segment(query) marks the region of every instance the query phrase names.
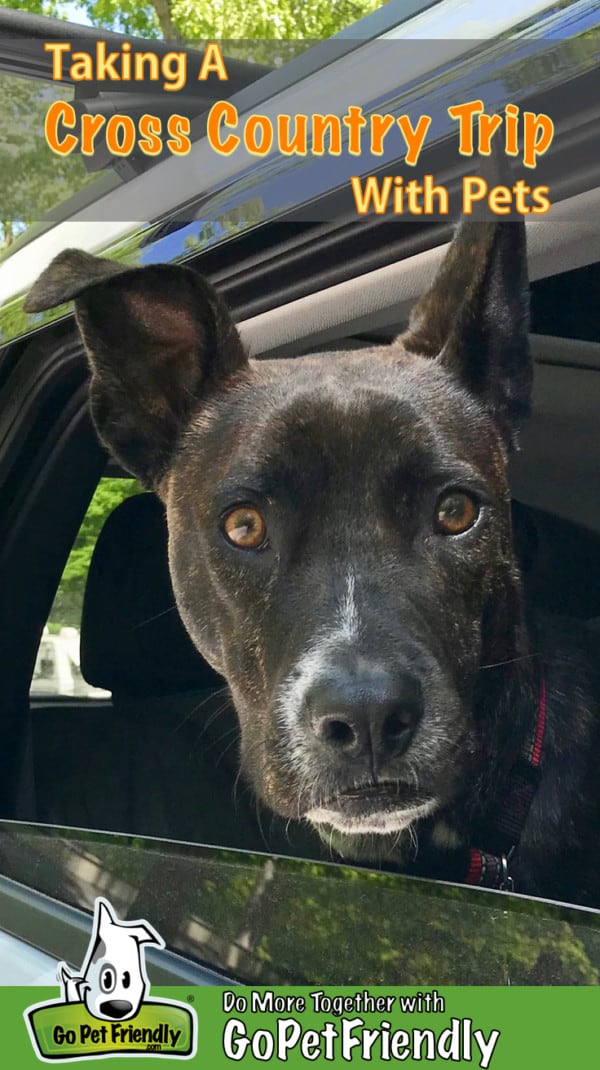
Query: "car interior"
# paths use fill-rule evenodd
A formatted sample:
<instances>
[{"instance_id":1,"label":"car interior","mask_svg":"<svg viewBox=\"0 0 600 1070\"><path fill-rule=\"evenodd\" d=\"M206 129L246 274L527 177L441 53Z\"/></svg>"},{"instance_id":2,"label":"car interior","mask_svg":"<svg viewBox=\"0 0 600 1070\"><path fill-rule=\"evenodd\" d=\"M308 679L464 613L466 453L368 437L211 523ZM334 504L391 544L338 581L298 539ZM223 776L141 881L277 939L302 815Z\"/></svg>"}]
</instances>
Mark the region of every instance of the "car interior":
<instances>
[{"instance_id":1,"label":"car interior","mask_svg":"<svg viewBox=\"0 0 600 1070\"><path fill-rule=\"evenodd\" d=\"M81 671L89 684L111 693L109 698L28 695L36 652L64 565L99 478L128 476L108 461L96 438L86 405L86 365L72 318L68 316L7 347L0 365L0 620L3 643L5 711L0 727L3 762L0 817L308 857L322 857L322 849L309 829L287 826L261 811L238 773L236 720L224 684L192 646L175 607L168 571L165 514L158 499L146 492L125 499L106 520L95 548L87 578L81 625ZM600 500L598 496L597 430L600 407L600 333L596 311L600 279L600 216L591 206L599 197L589 192L561 205L563 222L528 225L532 305L531 340L535 363L534 410L512 464L515 539L530 603L540 610L563 613L591 622L600 615ZM388 343L406 323L408 310L433 277L444 247L440 244L411 253L411 224L399 224L407 241L404 257L333 283L317 274L295 298L249 316L240 312L233 283L226 287L245 343L256 359L287 357L345 347ZM205 273L208 263L201 258L189 262ZM290 227L286 239L298 243Z\"/></svg>"}]
</instances>

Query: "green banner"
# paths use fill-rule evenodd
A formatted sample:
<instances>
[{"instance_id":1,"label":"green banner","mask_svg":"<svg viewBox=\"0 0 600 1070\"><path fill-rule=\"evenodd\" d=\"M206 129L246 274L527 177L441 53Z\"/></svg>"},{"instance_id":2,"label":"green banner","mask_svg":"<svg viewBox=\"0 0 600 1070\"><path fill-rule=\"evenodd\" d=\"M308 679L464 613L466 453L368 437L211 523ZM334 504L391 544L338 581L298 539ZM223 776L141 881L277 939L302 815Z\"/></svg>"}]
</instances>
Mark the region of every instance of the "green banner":
<instances>
[{"instance_id":1,"label":"green banner","mask_svg":"<svg viewBox=\"0 0 600 1070\"><path fill-rule=\"evenodd\" d=\"M288 1065L293 1067L358 1065L363 1062L378 1065L460 1065L497 1070L549 1070L598 1064L599 988L478 987L430 989L364 988L152 987L152 999L146 1000L135 1018L119 1023L107 1023L90 1016L81 1004L59 1004L55 989L0 988L0 1020L2 1024L2 1064L15 1070L34 1068L42 1061L83 1063L102 1056L113 1067L158 1067L160 1059L175 1058L213 1070L235 1066ZM27 1022L35 1032L40 1055L36 1051ZM47 1000L51 1004L43 1008L33 1006Z\"/></svg>"}]
</instances>

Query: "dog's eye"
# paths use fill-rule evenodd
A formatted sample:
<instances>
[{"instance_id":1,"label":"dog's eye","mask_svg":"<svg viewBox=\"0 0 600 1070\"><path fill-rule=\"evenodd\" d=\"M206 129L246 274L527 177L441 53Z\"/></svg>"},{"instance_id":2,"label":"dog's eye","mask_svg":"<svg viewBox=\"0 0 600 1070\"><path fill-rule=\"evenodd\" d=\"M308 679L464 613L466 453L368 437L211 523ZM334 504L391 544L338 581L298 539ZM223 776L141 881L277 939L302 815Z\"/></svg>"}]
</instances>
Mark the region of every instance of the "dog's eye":
<instances>
[{"instance_id":1,"label":"dog's eye","mask_svg":"<svg viewBox=\"0 0 600 1070\"><path fill-rule=\"evenodd\" d=\"M108 993L112 991L116 984L116 973L112 966L106 964L101 971L99 979L100 987L103 992Z\"/></svg>"},{"instance_id":2,"label":"dog's eye","mask_svg":"<svg viewBox=\"0 0 600 1070\"><path fill-rule=\"evenodd\" d=\"M468 494L458 491L453 491L443 495L438 501L435 512L435 524L438 531L446 535L458 535L464 533L475 524L479 515L479 507L477 502Z\"/></svg>"},{"instance_id":3,"label":"dog's eye","mask_svg":"<svg viewBox=\"0 0 600 1070\"><path fill-rule=\"evenodd\" d=\"M258 510L250 506L242 506L234 509L225 515L222 522L222 529L226 538L232 545L244 549L258 549L264 544L266 537L266 523Z\"/></svg>"}]
</instances>

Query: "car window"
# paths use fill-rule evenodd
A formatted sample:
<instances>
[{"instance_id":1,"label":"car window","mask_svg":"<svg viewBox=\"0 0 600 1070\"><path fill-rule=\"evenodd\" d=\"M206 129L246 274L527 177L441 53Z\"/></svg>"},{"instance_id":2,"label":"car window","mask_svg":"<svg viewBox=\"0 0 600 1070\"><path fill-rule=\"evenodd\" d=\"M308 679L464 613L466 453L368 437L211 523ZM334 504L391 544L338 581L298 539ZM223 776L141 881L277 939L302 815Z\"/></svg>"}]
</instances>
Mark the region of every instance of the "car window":
<instances>
[{"instance_id":1,"label":"car window","mask_svg":"<svg viewBox=\"0 0 600 1070\"><path fill-rule=\"evenodd\" d=\"M52 103L62 99L70 103L74 95L74 87L39 79L35 79L3 73L0 69L0 99L3 182L4 186L2 222L0 226L0 252L7 250L28 225L28 215L32 212L38 218L87 185L95 176L86 172L82 155L59 156L50 149L43 136L45 116Z\"/></svg>"},{"instance_id":2,"label":"car window","mask_svg":"<svg viewBox=\"0 0 600 1070\"><path fill-rule=\"evenodd\" d=\"M80 662L80 627L86 580L93 551L98 537L106 519L124 499L140 492L142 488L135 479L105 477L100 480L89 506L66 564L38 650L31 686L31 696L71 696L85 699L108 697L108 692L88 684L81 673Z\"/></svg>"},{"instance_id":3,"label":"car window","mask_svg":"<svg viewBox=\"0 0 600 1070\"><path fill-rule=\"evenodd\" d=\"M338 0L334 12L288 12L288 20L279 21L249 6L232 16L221 4L208 11L196 11L194 4L161 22L151 4L137 10L134 19L119 13L89 12L91 23L71 4L64 15L77 21L65 23L64 40L57 39L51 23L45 48L32 30L30 39L0 13L0 32L10 37L0 61L0 155L3 167L3 210L0 225L0 261L20 236L44 219L66 218L169 156L163 144L168 136L167 117L173 110L173 92L178 93L177 110L190 123L207 112L210 100L230 96L309 50L317 40L334 35L379 7L378 0ZM136 144L141 135L138 126L142 112L151 113L155 123L155 148L113 153L101 134L95 137L93 154L78 145L68 156L50 148L44 135L47 114L54 101L68 104L65 126L78 130L82 117L92 114L128 116L128 129L136 130ZM111 74L82 78L74 58L87 49L91 65L96 41L92 26L112 50ZM217 41L229 67L226 82L201 74L202 55L207 44ZM121 68L123 42L127 42L127 64ZM168 44L172 39L179 43L176 51ZM128 36L111 39L114 31ZM159 129L162 150L156 148Z\"/></svg>"},{"instance_id":4,"label":"car window","mask_svg":"<svg viewBox=\"0 0 600 1070\"><path fill-rule=\"evenodd\" d=\"M0 823L0 873L67 904L90 910L97 894L106 895L122 918L147 917L157 927L170 950L249 984L426 985L437 984L488 985L598 985L600 962L600 912L507 894L342 865L123 836L4 823Z\"/></svg>"}]
</instances>

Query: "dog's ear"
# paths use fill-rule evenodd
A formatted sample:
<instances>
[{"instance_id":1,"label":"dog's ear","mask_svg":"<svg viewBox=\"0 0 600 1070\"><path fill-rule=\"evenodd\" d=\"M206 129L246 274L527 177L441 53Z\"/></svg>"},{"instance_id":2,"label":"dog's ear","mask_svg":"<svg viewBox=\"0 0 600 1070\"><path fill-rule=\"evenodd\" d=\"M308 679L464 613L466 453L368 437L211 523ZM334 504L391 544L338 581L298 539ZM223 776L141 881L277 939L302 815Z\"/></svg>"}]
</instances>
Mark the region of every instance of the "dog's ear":
<instances>
[{"instance_id":1,"label":"dog's ear","mask_svg":"<svg viewBox=\"0 0 600 1070\"><path fill-rule=\"evenodd\" d=\"M120 463L150 487L155 485L168 468L180 433L194 408L215 388L247 364L247 358L228 310L212 286L189 268L162 264L139 268L124 266L74 249L61 253L41 275L26 300L25 311L41 311L74 298L77 321L92 368L90 394L92 415L100 437Z\"/></svg>"},{"instance_id":2,"label":"dog's ear","mask_svg":"<svg viewBox=\"0 0 600 1070\"><path fill-rule=\"evenodd\" d=\"M455 374L466 388L481 400L491 412L510 445L514 444L519 422L530 410L532 371L528 336L529 306L525 230L523 222L468 222L460 225L430 292L417 304L411 316L408 331L399 339L408 351L436 359Z\"/></svg>"}]
</instances>

